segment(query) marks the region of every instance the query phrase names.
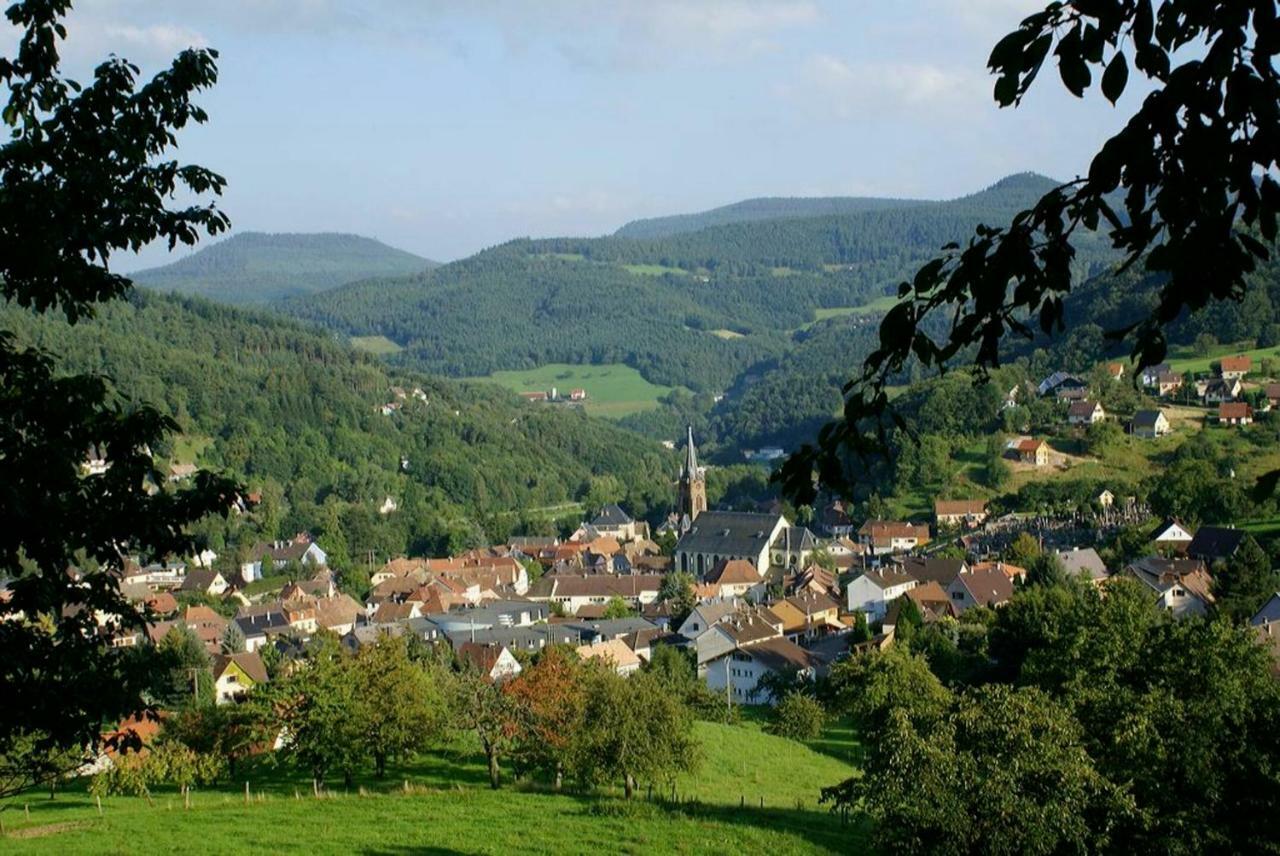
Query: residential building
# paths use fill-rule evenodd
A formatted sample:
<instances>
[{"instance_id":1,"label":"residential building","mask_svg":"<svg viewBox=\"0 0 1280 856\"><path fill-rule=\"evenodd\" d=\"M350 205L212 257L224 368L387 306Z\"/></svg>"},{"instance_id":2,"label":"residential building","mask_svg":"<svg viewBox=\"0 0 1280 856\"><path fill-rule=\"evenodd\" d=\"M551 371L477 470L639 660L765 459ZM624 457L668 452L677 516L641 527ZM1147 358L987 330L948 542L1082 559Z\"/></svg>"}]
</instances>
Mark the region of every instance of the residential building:
<instances>
[{"instance_id":1,"label":"residential building","mask_svg":"<svg viewBox=\"0 0 1280 856\"><path fill-rule=\"evenodd\" d=\"M1169 421L1162 410L1144 410L1136 411L1131 423L1131 433L1136 436L1147 439L1154 439L1170 433L1172 429Z\"/></svg>"},{"instance_id":2,"label":"residential building","mask_svg":"<svg viewBox=\"0 0 1280 856\"><path fill-rule=\"evenodd\" d=\"M955 527L955 526L974 527L982 525L988 517L985 500L946 500L940 499L935 501L935 521L938 526Z\"/></svg>"},{"instance_id":3,"label":"residential building","mask_svg":"<svg viewBox=\"0 0 1280 856\"><path fill-rule=\"evenodd\" d=\"M770 675L796 675L812 678L820 662L811 652L782 637L778 637L735 648L719 656L708 664L706 674L707 687L714 693L727 693L735 703L761 703L773 705L777 702L766 688L761 686L761 680Z\"/></svg>"},{"instance_id":4,"label":"residential building","mask_svg":"<svg viewBox=\"0 0 1280 856\"><path fill-rule=\"evenodd\" d=\"M1191 541L1187 546L1186 553L1189 557L1202 560L1208 564L1233 557L1243 541L1246 534L1243 530L1236 529L1232 527L1202 526L1197 531Z\"/></svg>"},{"instance_id":5,"label":"residential building","mask_svg":"<svg viewBox=\"0 0 1280 856\"><path fill-rule=\"evenodd\" d=\"M610 664L621 676L628 676L639 670L642 664L641 658L621 639L602 640L579 646L575 650L579 658L583 660L599 660Z\"/></svg>"},{"instance_id":6,"label":"residential building","mask_svg":"<svg viewBox=\"0 0 1280 856\"><path fill-rule=\"evenodd\" d=\"M1232 402L1239 398L1242 391L1242 385L1239 379L1219 379L1215 378L1205 383L1202 395L1205 406L1227 402Z\"/></svg>"},{"instance_id":7,"label":"residential building","mask_svg":"<svg viewBox=\"0 0 1280 856\"><path fill-rule=\"evenodd\" d=\"M1068 423L1072 425L1092 425L1104 420L1106 416L1105 411L1101 403L1085 399L1071 402L1068 408Z\"/></svg>"},{"instance_id":8,"label":"residential building","mask_svg":"<svg viewBox=\"0 0 1280 856\"><path fill-rule=\"evenodd\" d=\"M963 559L940 557L924 557L908 556L895 560L893 565L897 570L922 584L932 581L936 582L944 589L948 588L956 576L971 570Z\"/></svg>"},{"instance_id":9,"label":"residential building","mask_svg":"<svg viewBox=\"0 0 1280 856\"><path fill-rule=\"evenodd\" d=\"M769 611L783 621L782 632L785 637L793 641L800 642L842 632L848 629L839 619L840 602L828 595L809 592L795 595L769 604Z\"/></svg>"},{"instance_id":10,"label":"residential building","mask_svg":"<svg viewBox=\"0 0 1280 856\"><path fill-rule=\"evenodd\" d=\"M218 705L241 701L249 690L268 681L267 671L259 655L255 652L248 651L224 655L213 656L212 667L215 701Z\"/></svg>"},{"instance_id":11,"label":"residential building","mask_svg":"<svg viewBox=\"0 0 1280 856\"><path fill-rule=\"evenodd\" d=\"M878 555L905 552L927 544L930 540L930 532L928 524L918 524L896 521L867 520L858 531L859 542L869 548L872 554Z\"/></svg>"},{"instance_id":12,"label":"residential building","mask_svg":"<svg viewBox=\"0 0 1280 856\"><path fill-rule=\"evenodd\" d=\"M1095 549L1090 547L1082 548L1077 547L1070 550L1060 551L1055 554L1066 575L1070 577L1074 577L1098 584L1109 577L1109 572L1100 556Z\"/></svg>"},{"instance_id":13,"label":"residential building","mask_svg":"<svg viewBox=\"0 0 1280 856\"><path fill-rule=\"evenodd\" d=\"M1244 402L1228 402L1224 401L1218 405L1218 423L1222 425L1235 426L1242 426L1251 424L1253 420L1253 411L1251 406Z\"/></svg>"},{"instance_id":14,"label":"residential building","mask_svg":"<svg viewBox=\"0 0 1280 856\"><path fill-rule=\"evenodd\" d=\"M1041 381L1037 388L1038 395L1043 396L1052 395L1060 399L1065 398L1082 397L1081 393L1087 393L1087 384L1080 378L1067 372L1057 371Z\"/></svg>"},{"instance_id":15,"label":"residential building","mask_svg":"<svg viewBox=\"0 0 1280 856\"><path fill-rule=\"evenodd\" d=\"M262 542L251 547L249 560L240 565L241 576L246 583L256 581L266 575L285 568L289 563L295 561L304 567L327 567L327 555L307 534L301 533L289 541L278 541L268 544ZM263 569L263 558L269 559L271 567Z\"/></svg>"},{"instance_id":16,"label":"residential building","mask_svg":"<svg viewBox=\"0 0 1280 856\"><path fill-rule=\"evenodd\" d=\"M1170 372L1158 374L1153 385L1158 396L1163 397L1168 397L1177 393L1184 386L1184 379L1182 375Z\"/></svg>"},{"instance_id":17,"label":"residential building","mask_svg":"<svg viewBox=\"0 0 1280 856\"><path fill-rule=\"evenodd\" d=\"M484 643L464 642L455 649L459 659L465 667L472 669L491 683L497 682L517 676L522 670L522 666L507 647L494 643Z\"/></svg>"},{"instance_id":18,"label":"residential building","mask_svg":"<svg viewBox=\"0 0 1280 856\"><path fill-rule=\"evenodd\" d=\"M1226 380L1241 380L1250 372L1252 365L1251 357L1246 355L1235 355L1221 358L1218 365L1219 376Z\"/></svg>"},{"instance_id":19,"label":"residential building","mask_svg":"<svg viewBox=\"0 0 1280 856\"><path fill-rule=\"evenodd\" d=\"M530 600L560 604L566 613L575 615L582 606L590 604L606 605L615 596L636 610L657 600L663 575L653 574L635 574L623 575L551 573L543 576L529 589L528 596Z\"/></svg>"},{"instance_id":20,"label":"residential building","mask_svg":"<svg viewBox=\"0 0 1280 856\"><path fill-rule=\"evenodd\" d=\"M743 559L723 560L715 566L707 577L707 582L719 587L717 596L723 598L746 598L754 602L758 602L763 599L766 587L765 578L753 563Z\"/></svg>"},{"instance_id":21,"label":"residential building","mask_svg":"<svg viewBox=\"0 0 1280 856\"><path fill-rule=\"evenodd\" d=\"M197 593L217 597L225 593L229 589L229 584L217 570L200 568L188 572L177 590L183 593Z\"/></svg>"},{"instance_id":22,"label":"residential building","mask_svg":"<svg viewBox=\"0 0 1280 856\"><path fill-rule=\"evenodd\" d=\"M1168 611L1176 618L1206 615L1214 602L1212 591L1212 579L1206 570L1205 563L1198 559L1168 559L1158 556L1148 556L1126 566L1125 573L1146 585L1153 593L1159 607Z\"/></svg>"},{"instance_id":23,"label":"residential building","mask_svg":"<svg viewBox=\"0 0 1280 856\"><path fill-rule=\"evenodd\" d=\"M1193 535L1177 518L1167 517L1159 524L1152 533L1151 540L1158 549L1164 548L1171 549L1179 553L1185 553L1193 539Z\"/></svg>"},{"instance_id":24,"label":"residential building","mask_svg":"<svg viewBox=\"0 0 1280 856\"><path fill-rule=\"evenodd\" d=\"M917 580L894 567L887 567L863 572L848 583L845 592L847 610L852 613L863 613L869 623L883 619L887 611L889 604L917 585Z\"/></svg>"},{"instance_id":25,"label":"residential building","mask_svg":"<svg viewBox=\"0 0 1280 856\"><path fill-rule=\"evenodd\" d=\"M980 568L958 573L947 588L953 610L958 615L973 607L1000 607L1013 596L1013 580L1001 570L995 567Z\"/></svg>"},{"instance_id":26,"label":"residential building","mask_svg":"<svg viewBox=\"0 0 1280 856\"><path fill-rule=\"evenodd\" d=\"M599 535L613 538L618 542L630 542L636 540L639 535L637 531L637 522L632 518L619 506L615 504L605 506L591 521L591 525Z\"/></svg>"},{"instance_id":27,"label":"residential building","mask_svg":"<svg viewBox=\"0 0 1280 856\"><path fill-rule=\"evenodd\" d=\"M1163 362L1156 365L1146 367L1141 371L1140 378L1141 382L1144 387L1152 387L1156 385L1161 375L1169 375L1174 374L1171 367L1167 362Z\"/></svg>"},{"instance_id":28,"label":"residential building","mask_svg":"<svg viewBox=\"0 0 1280 856\"><path fill-rule=\"evenodd\" d=\"M1049 461L1049 446L1045 441L1032 438L1019 438L1009 441L1007 447L1018 461L1039 467L1047 465Z\"/></svg>"}]
</instances>

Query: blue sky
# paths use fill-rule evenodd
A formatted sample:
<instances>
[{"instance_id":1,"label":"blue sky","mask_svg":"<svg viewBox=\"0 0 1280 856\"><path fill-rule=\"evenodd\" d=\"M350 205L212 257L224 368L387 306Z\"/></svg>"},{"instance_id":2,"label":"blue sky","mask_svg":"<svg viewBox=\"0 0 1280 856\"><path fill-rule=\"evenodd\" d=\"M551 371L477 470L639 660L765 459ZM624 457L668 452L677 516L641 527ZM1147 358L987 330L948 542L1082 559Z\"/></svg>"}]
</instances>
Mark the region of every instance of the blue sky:
<instances>
[{"instance_id":1,"label":"blue sky","mask_svg":"<svg viewBox=\"0 0 1280 856\"><path fill-rule=\"evenodd\" d=\"M188 43L220 50L220 85L202 98L212 123L181 136L181 157L220 170L230 181L223 203L237 230L356 232L440 260L457 258L514 236L601 235L636 217L692 211L759 195L871 195L952 197L976 190L1013 171L1032 170L1067 178L1086 168L1090 155L1136 105L1131 94L1114 109L1096 93L1080 102L1065 93L1052 72L1018 111L996 109L984 63L993 43L1038 5L1034 0L570 0L200 0L79 0L69 21L68 64L79 73L112 50L152 71ZM147 252L143 264L164 262L159 252Z\"/></svg>"}]
</instances>

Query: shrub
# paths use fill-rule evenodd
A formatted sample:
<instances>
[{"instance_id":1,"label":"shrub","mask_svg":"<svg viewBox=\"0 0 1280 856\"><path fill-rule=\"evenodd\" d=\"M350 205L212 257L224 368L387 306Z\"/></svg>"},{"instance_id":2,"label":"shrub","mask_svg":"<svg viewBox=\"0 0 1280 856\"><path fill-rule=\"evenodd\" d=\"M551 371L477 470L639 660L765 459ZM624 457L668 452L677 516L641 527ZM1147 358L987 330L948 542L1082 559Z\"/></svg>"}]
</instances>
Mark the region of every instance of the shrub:
<instances>
[{"instance_id":1,"label":"shrub","mask_svg":"<svg viewBox=\"0 0 1280 856\"><path fill-rule=\"evenodd\" d=\"M768 728L769 733L796 740L811 740L821 735L827 716L821 704L811 696L793 690L785 695L774 710L773 719Z\"/></svg>"}]
</instances>

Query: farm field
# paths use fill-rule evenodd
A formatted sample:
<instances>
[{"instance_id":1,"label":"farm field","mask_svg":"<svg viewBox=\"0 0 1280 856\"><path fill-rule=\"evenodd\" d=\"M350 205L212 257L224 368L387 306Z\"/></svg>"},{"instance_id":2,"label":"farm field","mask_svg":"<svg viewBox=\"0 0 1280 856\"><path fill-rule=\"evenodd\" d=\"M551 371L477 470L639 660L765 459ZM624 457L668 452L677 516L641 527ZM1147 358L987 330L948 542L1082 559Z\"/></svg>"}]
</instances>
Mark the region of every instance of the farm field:
<instances>
[{"instance_id":1,"label":"farm field","mask_svg":"<svg viewBox=\"0 0 1280 856\"><path fill-rule=\"evenodd\" d=\"M389 355L397 353L404 349L401 346L384 336L353 336L350 340L351 345L358 350L377 355Z\"/></svg>"},{"instance_id":2,"label":"farm field","mask_svg":"<svg viewBox=\"0 0 1280 856\"><path fill-rule=\"evenodd\" d=\"M1249 378L1256 380L1260 369L1260 362L1264 359L1280 360L1280 346L1263 348L1243 349L1224 346L1209 356L1194 356L1189 348L1172 349L1171 357L1168 361L1173 371L1180 373L1191 372L1200 374L1210 372L1213 363L1226 356L1243 355L1250 356L1253 361L1253 371Z\"/></svg>"},{"instance_id":3,"label":"farm field","mask_svg":"<svg viewBox=\"0 0 1280 856\"><path fill-rule=\"evenodd\" d=\"M852 766L834 756L854 752L853 734L837 725L808 746L766 734L750 716L741 725L695 724L705 752L700 772L675 783L681 806L646 802L647 788L629 805L610 790L592 794L555 794L525 786L489 790L480 756L468 747L427 755L378 779L357 778L354 790L316 799L303 775L262 765L247 772L252 796L246 804L242 782L194 791L190 811L173 791L153 793L153 806L141 797L105 798L102 815L80 785L50 801L45 794L29 795L30 817L15 803L4 816L7 832L2 849L7 853L279 852L301 849L317 853L510 853L514 852L629 853L856 853L865 849L866 826L856 823L846 826L817 803L819 789L850 775Z\"/></svg>"},{"instance_id":4,"label":"farm field","mask_svg":"<svg viewBox=\"0 0 1280 856\"><path fill-rule=\"evenodd\" d=\"M588 413L613 418L620 418L637 412L658 408L658 399L672 391L671 387L652 384L641 376L638 371L624 364L578 365L555 363L528 370L499 371L487 376L467 378L471 381L497 383L515 392L534 391L548 391L555 386L564 395L572 388L583 388L589 395L584 407Z\"/></svg>"}]
</instances>

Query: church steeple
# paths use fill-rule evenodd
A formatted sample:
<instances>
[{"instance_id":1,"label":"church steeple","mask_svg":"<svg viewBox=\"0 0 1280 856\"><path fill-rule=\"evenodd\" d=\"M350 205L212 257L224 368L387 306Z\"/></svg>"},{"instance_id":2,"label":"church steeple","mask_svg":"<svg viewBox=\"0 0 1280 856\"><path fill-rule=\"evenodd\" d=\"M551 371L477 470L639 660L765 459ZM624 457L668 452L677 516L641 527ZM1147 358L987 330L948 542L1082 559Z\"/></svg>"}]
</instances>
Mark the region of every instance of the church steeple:
<instances>
[{"instance_id":1,"label":"church steeple","mask_svg":"<svg viewBox=\"0 0 1280 856\"><path fill-rule=\"evenodd\" d=\"M698 464L696 447L693 440L692 427L688 425L684 463L680 474L678 496L678 512L691 523L699 514L707 509L705 474Z\"/></svg>"}]
</instances>

